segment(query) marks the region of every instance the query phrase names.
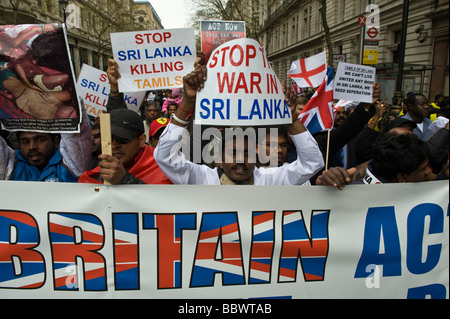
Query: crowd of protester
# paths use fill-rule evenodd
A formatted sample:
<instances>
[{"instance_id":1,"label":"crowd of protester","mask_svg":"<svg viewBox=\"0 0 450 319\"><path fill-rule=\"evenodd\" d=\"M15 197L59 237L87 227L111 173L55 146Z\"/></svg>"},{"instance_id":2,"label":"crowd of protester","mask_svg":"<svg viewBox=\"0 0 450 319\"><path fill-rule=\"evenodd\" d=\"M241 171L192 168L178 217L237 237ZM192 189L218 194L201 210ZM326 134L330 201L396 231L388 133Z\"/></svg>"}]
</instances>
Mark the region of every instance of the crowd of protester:
<instances>
[{"instance_id":1,"label":"crowd of protester","mask_svg":"<svg viewBox=\"0 0 450 319\"><path fill-rule=\"evenodd\" d=\"M350 183L392 183L430 181L449 178L449 98L438 94L431 103L423 93L408 93L400 103L401 109L378 100L382 89L377 83L373 88L373 103L348 104L336 110L334 126L329 132L325 131L312 135L298 119L298 115L308 102L308 95L296 96L289 86L283 83L286 101L291 108L293 121L288 125L276 127L278 134L275 140L271 140L270 129L254 151L247 140L227 139L225 133L219 138L221 143L215 163L194 163L179 150L174 152L177 143L185 136L191 136L197 93L203 88L208 76L203 54L199 54L194 71L184 77L182 90L148 91L138 113L127 109L118 87L119 71L115 60L109 60L108 77L111 87L107 108L111 121L111 134L112 154L101 154L100 139L100 123L98 118L89 120L83 106L80 134L60 134L1 131L0 146L0 180L102 183L106 181L111 184L200 184L233 185L237 184L266 185L325 185L342 189ZM277 155L276 165L268 165L260 160L262 154L266 155L271 152ZM234 129L221 127L221 132Z\"/></svg>"}]
</instances>

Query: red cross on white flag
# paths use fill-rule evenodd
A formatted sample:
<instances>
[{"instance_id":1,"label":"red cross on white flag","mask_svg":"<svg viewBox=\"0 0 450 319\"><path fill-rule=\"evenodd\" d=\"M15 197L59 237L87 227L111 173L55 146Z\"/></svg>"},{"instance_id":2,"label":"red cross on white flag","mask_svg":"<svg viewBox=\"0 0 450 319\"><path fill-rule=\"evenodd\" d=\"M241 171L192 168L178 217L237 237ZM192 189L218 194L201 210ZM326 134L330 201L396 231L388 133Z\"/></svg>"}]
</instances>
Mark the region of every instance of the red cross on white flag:
<instances>
[{"instance_id":1,"label":"red cross on white flag","mask_svg":"<svg viewBox=\"0 0 450 319\"><path fill-rule=\"evenodd\" d=\"M325 51L314 56L304 59L298 60L293 62L290 69L287 74L291 78L296 82L299 87L303 88L307 87L316 88L321 85L325 77L327 68L326 61L326 55Z\"/></svg>"}]
</instances>

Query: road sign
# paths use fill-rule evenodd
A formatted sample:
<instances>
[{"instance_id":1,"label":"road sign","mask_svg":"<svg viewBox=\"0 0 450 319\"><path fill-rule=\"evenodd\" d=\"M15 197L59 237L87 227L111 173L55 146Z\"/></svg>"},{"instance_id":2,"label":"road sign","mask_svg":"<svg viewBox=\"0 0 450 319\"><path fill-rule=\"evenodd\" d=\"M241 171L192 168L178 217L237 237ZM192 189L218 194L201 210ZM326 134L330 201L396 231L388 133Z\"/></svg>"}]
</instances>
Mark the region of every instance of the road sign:
<instances>
[{"instance_id":1,"label":"road sign","mask_svg":"<svg viewBox=\"0 0 450 319\"><path fill-rule=\"evenodd\" d=\"M360 27L364 27L366 26L366 22L367 18L363 15L361 15L358 19L358 23L362 26Z\"/></svg>"},{"instance_id":2,"label":"road sign","mask_svg":"<svg viewBox=\"0 0 450 319\"><path fill-rule=\"evenodd\" d=\"M366 32L369 38L374 39L379 35L379 32L377 28L373 27L369 29L368 28L367 32Z\"/></svg>"}]
</instances>

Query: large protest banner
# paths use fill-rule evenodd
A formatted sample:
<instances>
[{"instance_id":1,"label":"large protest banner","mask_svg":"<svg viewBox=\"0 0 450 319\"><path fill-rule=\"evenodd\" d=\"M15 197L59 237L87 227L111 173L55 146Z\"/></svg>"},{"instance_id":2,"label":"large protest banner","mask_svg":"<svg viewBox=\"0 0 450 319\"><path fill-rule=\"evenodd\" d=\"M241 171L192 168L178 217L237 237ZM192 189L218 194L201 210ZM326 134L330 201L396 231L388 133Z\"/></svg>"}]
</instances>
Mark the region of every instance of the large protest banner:
<instances>
[{"instance_id":1,"label":"large protest banner","mask_svg":"<svg viewBox=\"0 0 450 319\"><path fill-rule=\"evenodd\" d=\"M24 130L29 131L78 132L80 120L80 105L76 90L75 79L68 48L67 36L64 28L58 24L49 24L43 25L26 24L22 25L6 25L0 26L0 73L1 77L0 90L0 121L3 128L11 131Z\"/></svg>"},{"instance_id":2,"label":"large protest banner","mask_svg":"<svg viewBox=\"0 0 450 319\"><path fill-rule=\"evenodd\" d=\"M4 182L0 183L0 298L171 298L175 299L224 298L448 298L449 280L449 230L448 181L422 183L348 186L342 192L331 187L261 186L209 186L153 185L101 186L85 184ZM168 200L173 193L177 200Z\"/></svg>"},{"instance_id":3,"label":"large protest banner","mask_svg":"<svg viewBox=\"0 0 450 319\"><path fill-rule=\"evenodd\" d=\"M225 43L214 50L207 64L208 78L203 89L197 94L195 123L205 125L239 126L272 125L292 123L290 108L285 101L284 95L281 84L267 59L264 48L255 40L246 38L234 40Z\"/></svg>"},{"instance_id":4,"label":"large protest banner","mask_svg":"<svg viewBox=\"0 0 450 319\"><path fill-rule=\"evenodd\" d=\"M185 28L181 29L171 29L114 33L110 34L114 58L118 64L121 77L118 82L120 92L129 92L155 90L178 88L182 88L182 78L193 70L196 57L195 35L193 28Z\"/></svg>"},{"instance_id":5,"label":"large protest banner","mask_svg":"<svg viewBox=\"0 0 450 319\"><path fill-rule=\"evenodd\" d=\"M87 114L91 116L97 117L103 112L107 111L106 106L108 101L110 90L110 85L108 79L107 73L103 71L83 63L83 65L79 75L77 83L79 95L83 99ZM124 101L128 109L138 111L145 95L144 91L124 93Z\"/></svg>"}]
</instances>

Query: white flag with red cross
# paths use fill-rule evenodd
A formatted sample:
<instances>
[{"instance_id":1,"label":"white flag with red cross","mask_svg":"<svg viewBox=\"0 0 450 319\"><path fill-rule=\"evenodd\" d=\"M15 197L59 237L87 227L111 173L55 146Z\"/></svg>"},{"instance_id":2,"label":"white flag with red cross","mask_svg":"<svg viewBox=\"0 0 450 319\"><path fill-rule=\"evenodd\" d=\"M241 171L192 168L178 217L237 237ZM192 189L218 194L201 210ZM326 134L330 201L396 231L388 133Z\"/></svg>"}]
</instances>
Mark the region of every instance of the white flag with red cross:
<instances>
[{"instance_id":1,"label":"white flag with red cross","mask_svg":"<svg viewBox=\"0 0 450 319\"><path fill-rule=\"evenodd\" d=\"M321 85L325 77L327 69L326 58L326 54L324 50L323 52L308 58L298 60L293 62L290 69L287 74L291 78L296 82L299 87L303 88L307 87L316 88Z\"/></svg>"}]
</instances>

